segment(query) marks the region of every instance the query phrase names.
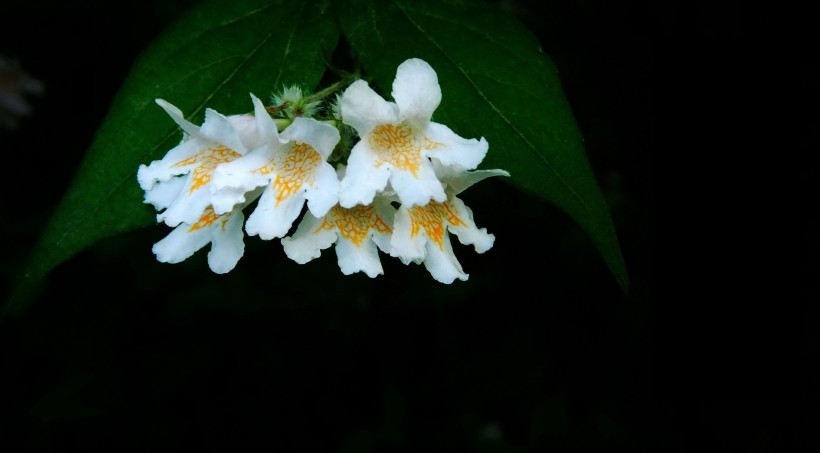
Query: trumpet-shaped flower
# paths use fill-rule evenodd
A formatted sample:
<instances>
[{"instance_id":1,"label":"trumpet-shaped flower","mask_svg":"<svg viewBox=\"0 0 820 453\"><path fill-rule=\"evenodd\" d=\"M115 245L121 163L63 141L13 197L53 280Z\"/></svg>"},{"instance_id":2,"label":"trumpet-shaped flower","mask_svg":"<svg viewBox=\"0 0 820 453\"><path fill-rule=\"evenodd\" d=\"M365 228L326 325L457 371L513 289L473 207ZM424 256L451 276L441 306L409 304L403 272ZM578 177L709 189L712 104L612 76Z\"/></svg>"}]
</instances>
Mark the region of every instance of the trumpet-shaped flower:
<instances>
[{"instance_id":1,"label":"trumpet-shaped flower","mask_svg":"<svg viewBox=\"0 0 820 453\"><path fill-rule=\"evenodd\" d=\"M239 116L229 118L211 109L206 109L205 120L201 128L184 119L182 112L176 107L161 99L155 100L183 130L185 134L183 141L171 150L160 160L155 161L148 165L140 165L137 175L138 181L145 193L145 202L153 205L157 210L163 210L156 219L174 227L181 223L195 224L211 203L211 191L209 187L214 169L221 164L235 159L247 153L247 148L240 136L240 132L249 142L258 141L253 130L247 126L246 118Z\"/></svg>"},{"instance_id":2,"label":"trumpet-shaped flower","mask_svg":"<svg viewBox=\"0 0 820 453\"><path fill-rule=\"evenodd\" d=\"M401 259L404 264L414 263L423 263L435 280L449 285L457 278L465 282L469 276L463 270L453 251L448 232L455 234L463 245L473 245L476 252L483 253L492 247L495 237L484 228L479 229L474 222L472 211L456 195L477 182L492 176L509 176L508 172L501 170L481 170L468 172L437 166L439 174L447 187L447 199L442 202L432 200L424 206L401 206L395 216L394 223L394 230L390 243L390 255Z\"/></svg>"},{"instance_id":3,"label":"trumpet-shaped flower","mask_svg":"<svg viewBox=\"0 0 820 453\"><path fill-rule=\"evenodd\" d=\"M218 216L209 205L198 220L189 224L185 223L180 224L167 236L153 246L153 251L159 262L176 263L183 261L208 244L212 244L211 249L208 254L208 263L211 270L219 274L227 273L234 268L244 252L243 229L244 216L240 206L228 213Z\"/></svg>"},{"instance_id":4,"label":"trumpet-shaped flower","mask_svg":"<svg viewBox=\"0 0 820 453\"><path fill-rule=\"evenodd\" d=\"M479 140L462 138L444 125L431 121L432 114L441 101L441 92L436 72L425 61L413 58L399 64L391 93L396 103L387 101L370 88L365 81L359 80L350 85L342 95L340 106L343 122L356 130L361 139L352 149L347 165L347 172L341 183L339 199L341 206L349 208L357 204L369 204L377 193L383 190L389 181L404 207L423 206L432 200L443 204L448 199L432 165L431 159L445 165L467 170L475 169L487 153L488 145L483 137Z\"/></svg>"},{"instance_id":5,"label":"trumpet-shaped flower","mask_svg":"<svg viewBox=\"0 0 820 453\"><path fill-rule=\"evenodd\" d=\"M265 186L256 208L247 221L246 230L249 235L258 235L265 240L285 236L307 201L309 211L316 217L323 217L338 201L339 182L334 169L326 160L340 139L339 131L334 127L309 118L298 117L280 135L273 120L258 99L254 97L255 115L259 123L258 129L264 138L263 145L240 158L220 166L214 173L214 185L213 206L217 213L228 212L237 203L246 202L245 193L258 187Z\"/></svg>"},{"instance_id":6,"label":"trumpet-shaped flower","mask_svg":"<svg viewBox=\"0 0 820 453\"><path fill-rule=\"evenodd\" d=\"M378 254L378 250L388 254L394 210L387 198L379 196L374 199L371 205L358 205L348 209L336 204L324 217L318 218L307 212L293 235L282 239L282 245L287 256L301 265L321 256L321 251L336 243L335 249L338 264L343 274L348 275L357 272L363 272L372 278L384 273Z\"/></svg>"}]
</instances>

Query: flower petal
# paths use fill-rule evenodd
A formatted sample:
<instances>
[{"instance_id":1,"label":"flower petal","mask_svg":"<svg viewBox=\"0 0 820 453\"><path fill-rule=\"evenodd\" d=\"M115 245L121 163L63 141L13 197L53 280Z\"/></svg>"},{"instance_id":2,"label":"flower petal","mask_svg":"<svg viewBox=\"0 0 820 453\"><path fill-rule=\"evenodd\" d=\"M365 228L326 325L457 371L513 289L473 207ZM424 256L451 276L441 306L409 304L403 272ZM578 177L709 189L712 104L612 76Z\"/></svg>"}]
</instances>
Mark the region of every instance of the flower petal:
<instances>
[{"instance_id":1,"label":"flower petal","mask_svg":"<svg viewBox=\"0 0 820 453\"><path fill-rule=\"evenodd\" d=\"M228 119L223 115L213 109L207 108L205 112L205 120L200 130L202 136L217 144L223 145L239 154L246 154L247 150L240 139L236 130Z\"/></svg>"},{"instance_id":2,"label":"flower petal","mask_svg":"<svg viewBox=\"0 0 820 453\"><path fill-rule=\"evenodd\" d=\"M198 164L195 162L185 165L179 165L189 159L201 151L202 145L201 141L194 139L189 139L172 148L161 160L156 160L147 165L140 165L137 174L137 178L140 185L143 190L150 190L156 182L168 180L175 176L185 174Z\"/></svg>"},{"instance_id":3,"label":"flower petal","mask_svg":"<svg viewBox=\"0 0 820 453\"><path fill-rule=\"evenodd\" d=\"M377 276L383 274L383 269L378 255L378 251L375 243L371 241L365 240L357 246L350 240L340 237L337 242L335 249L337 256L337 262L341 270L344 275L350 275L357 272L363 272L373 279Z\"/></svg>"},{"instance_id":4,"label":"flower petal","mask_svg":"<svg viewBox=\"0 0 820 453\"><path fill-rule=\"evenodd\" d=\"M378 196L373 201L372 205L376 214L380 220L387 228L378 229L380 228L371 229L373 234L372 239L377 245L380 250L386 254L390 254L390 241L392 236L396 210L391 204L391 200L383 196Z\"/></svg>"},{"instance_id":5,"label":"flower petal","mask_svg":"<svg viewBox=\"0 0 820 453\"><path fill-rule=\"evenodd\" d=\"M450 224L449 230L457 236L462 244L467 245L473 245L477 253L483 253L491 248L494 242L495 236L487 232L486 228L479 229L474 222L472 210L463 203L463 201L454 196L449 199L448 203L454 210L456 215L459 220L458 224Z\"/></svg>"},{"instance_id":6,"label":"flower petal","mask_svg":"<svg viewBox=\"0 0 820 453\"><path fill-rule=\"evenodd\" d=\"M178 263L183 261L191 256L210 242L211 238L211 231L207 228L203 228L191 230L191 225L183 224L177 227L168 235L153 246L152 251L156 256L158 261L166 263Z\"/></svg>"},{"instance_id":7,"label":"flower petal","mask_svg":"<svg viewBox=\"0 0 820 453\"><path fill-rule=\"evenodd\" d=\"M153 205L155 209L162 210L168 207L180 194L185 184L185 177L177 176L165 181L161 181L154 185L153 188L145 190L144 202Z\"/></svg>"},{"instance_id":8,"label":"flower petal","mask_svg":"<svg viewBox=\"0 0 820 453\"><path fill-rule=\"evenodd\" d=\"M417 205L427 205L431 199L440 202L447 200L442 184L437 177L429 161L423 159L415 175L406 170L392 169L390 173L390 184L403 205L410 207Z\"/></svg>"},{"instance_id":9,"label":"flower petal","mask_svg":"<svg viewBox=\"0 0 820 453\"><path fill-rule=\"evenodd\" d=\"M264 141L258 129L256 116L249 114L235 114L226 117L231 125L236 131L241 141L247 150L251 150L259 147L263 145Z\"/></svg>"},{"instance_id":10,"label":"flower petal","mask_svg":"<svg viewBox=\"0 0 820 453\"><path fill-rule=\"evenodd\" d=\"M218 215L232 210L234 206L247 201L245 194L253 189L267 185L275 177L273 160L277 143L269 143L268 145L254 150L246 155L229 162L223 163L216 167L212 174L211 187L212 204Z\"/></svg>"},{"instance_id":11,"label":"flower petal","mask_svg":"<svg viewBox=\"0 0 820 453\"><path fill-rule=\"evenodd\" d=\"M496 169L465 171L457 167L440 165L439 161L432 161L435 173L445 185L448 193L455 195L459 194L473 185L487 178L497 176L504 176L509 177L510 173L504 170Z\"/></svg>"},{"instance_id":12,"label":"flower petal","mask_svg":"<svg viewBox=\"0 0 820 453\"><path fill-rule=\"evenodd\" d=\"M340 184L339 202L342 207L351 208L358 204L367 205L371 203L377 192L383 190L387 184L390 174L389 167L384 165L377 166L377 157L370 149L366 141L362 140L354 146L348 159L345 175Z\"/></svg>"},{"instance_id":13,"label":"flower petal","mask_svg":"<svg viewBox=\"0 0 820 453\"><path fill-rule=\"evenodd\" d=\"M275 122L265 108L262 102L255 95L251 94L252 101L254 106L254 115L256 119L257 127L259 133L263 140L277 142L277 144L282 143Z\"/></svg>"},{"instance_id":14,"label":"flower petal","mask_svg":"<svg viewBox=\"0 0 820 453\"><path fill-rule=\"evenodd\" d=\"M387 123L395 123L399 121L398 110L396 104L386 101L379 95L363 80L357 80L346 89L341 97L340 106L343 122L353 127L361 137L365 135L377 125Z\"/></svg>"},{"instance_id":15,"label":"flower petal","mask_svg":"<svg viewBox=\"0 0 820 453\"><path fill-rule=\"evenodd\" d=\"M192 224L198 220L210 204L210 194L208 190L189 190L191 186L190 180L187 180L185 185L176 200L164 211L157 216L157 222L165 222L168 226L175 227L181 223Z\"/></svg>"},{"instance_id":16,"label":"flower petal","mask_svg":"<svg viewBox=\"0 0 820 453\"><path fill-rule=\"evenodd\" d=\"M240 208L237 210L220 218L212 229L212 246L208 256L208 263L211 270L218 274L222 274L232 271L244 253L244 245L242 228L244 221L244 216Z\"/></svg>"},{"instance_id":17,"label":"flower petal","mask_svg":"<svg viewBox=\"0 0 820 453\"><path fill-rule=\"evenodd\" d=\"M409 209L403 206L398 210L395 215L393 227L393 233L390 242L390 255L398 258L405 264L412 262L420 262L425 258L426 254L425 244L428 240L425 232L414 225L410 215Z\"/></svg>"},{"instance_id":18,"label":"flower petal","mask_svg":"<svg viewBox=\"0 0 820 453\"><path fill-rule=\"evenodd\" d=\"M436 73L428 63L418 58L410 58L399 65L392 87L392 96L398 106L400 114L399 121L408 121L419 127L423 127L430 119L433 113L440 103L442 96Z\"/></svg>"},{"instance_id":19,"label":"flower petal","mask_svg":"<svg viewBox=\"0 0 820 453\"><path fill-rule=\"evenodd\" d=\"M333 229L320 228L322 224L322 220L311 215L310 212L306 212L301 222L292 236L283 238L281 243L287 256L294 261L300 264L304 264L320 256L322 250L329 248L337 239L337 234Z\"/></svg>"},{"instance_id":20,"label":"flower petal","mask_svg":"<svg viewBox=\"0 0 820 453\"><path fill-rule=\"evenodd\" d=\"M155 102L166 111L167 114L188 134L193 137L199 136L200 128L192 123L184 119L184 116L181 110L172 104L162 99L157 98Z\"/></svg>"},{"instance_id":21,"label":"flower petal","mask_svg":"<svg viewBox=\"0 0 820 453\"><path fill-rule=\"evenodd\" d=\"M467 170L475 169L486 156L488 149L488 143L483 137L479 140L473 139L466 139L459 136L446 126L435 122L430 122L423 131L430 143L430 151L426 154L431 158L439 160L443 164L449 166L457 166L462 169Z\"/></svg>"},{"instance_id":22,"label":"flower petal","mask_svg":"<svg viewBox=\"0 0 820 453\"><path fill-rule=\"evenodd\" d=\"M257 235L264 240L283 237L288 233L295 219L299 216L305 201L304 194L300 191L282 200L278 200L272 188L268 186L263 192L255 210L248 218L245 229L250 236Z\"/></svg>"},{"instance_id":23,"label":"flower petal","mask_svg":"<svg viewBox=\"0 0 820 453\"><path fill-rule=\"evenodd\" d=\"M450 284L457 278L465 282L470 276L464 272L453 251L449 238L445 235L442 249L439 249L433 242L428 242L426 246L427 254L423 262L425 267L434 279L445 284Z\"/></svg>"},{"instance_id":24,"label":"flower petal","mask_svg":"<svg viewBox=\"0 0 820 453\"><path fill-rule=\"evenodd\" d=\"M311 146L315 150L326 160L330 155L340 139L340 134L337 128L330 125L322 123L312 118L297 117L281 134L282 138L286 140L305 143Z\"/></svg>"},{"instance_id":25,"label":"flower petal","mask_svg":"<svg viewBox=\"0 0 820 453\"><path fill-rule=\"evenodd\" d=\"M230 187L226 187L211 195L211 204L216 214L221 215L230 212L238 205L242 205L247 204L254 200L254 197L248 195L254 193L243 189Z\"/></svg>"},{"instance_id":26,"label":"flower petal","mask_svg":"<svg viewBox=\"0 0 820 453\"><path fill-rule=\"evenodd\" d=\"M339 181L336 172L331 165L326 162L322 162L315 170L313 183L307 187L305 194L307 201L308 208L313 215L318 218L324 216L332 207L338 203L340 182Z\"/></svg>"}]
</instances>

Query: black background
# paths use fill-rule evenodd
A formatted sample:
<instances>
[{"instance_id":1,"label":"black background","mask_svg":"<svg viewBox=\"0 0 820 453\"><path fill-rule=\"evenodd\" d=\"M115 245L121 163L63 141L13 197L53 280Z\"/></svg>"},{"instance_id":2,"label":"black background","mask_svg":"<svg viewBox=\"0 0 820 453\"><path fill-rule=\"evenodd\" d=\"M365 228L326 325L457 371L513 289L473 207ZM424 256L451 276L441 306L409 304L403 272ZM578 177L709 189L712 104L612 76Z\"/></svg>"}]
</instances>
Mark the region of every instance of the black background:
<instances>
[{"instance_id":1,"label":"black background","mask_svg":"<svg viewBox=\"0 0 820 453\"><path fill-rule=\"evenodd\" d=\"M763 218L771 197L766 188L724 184L726 175L749 171L741 154L746 144L727 132L767 126L769 122L728 113L759 107L760 99L739 88L750 71L772 68L764 56L775 47L760 30L772 22L767 8L730 2L727 6L649 6L637 1L618 2L557 0L502 2L534 32L556 64L586 142L589 158L613 214L632 284L625 297L583 233L562 212L499 181L489 180L462 194L479 224L496 235L496 247L482 256L457 245L456 252L471 280L446 286L435 283L421 266L406 267L384 256L385 276L342 276L329 249L322 258L302 267L286 259L277 243L246 239L246 255L232 273L217 277L207 269L204 251L177 266L156 263L149 247L169 231L161 226L105 240L57 268L46 280L42 294L23 318L0 320L0 451L175 451L191 449L247 450L252 442L274 451L703 451L708 445L723 451L816 451L820 421L815 405L818 394L810 364L817 351L815 294L818 217L812 213L780 236L799 237L798 254L783 261L795 269L781 285L773 285L761 257L777 246L743 228ZM2 180L3 284L10 289L40 231L64 192L112 98L139 52L194 1L69 5L32 2L5 7L0 32L0 50L46 84L46 95L31 98L35 111L16 131L0 131L6 171ZM792 86L813 87L819 68L812 60L793 66ZM665 213L660 259L655 259L655 197ZM810 191L814 169L794 168L794 190ZM817 135L804 119L798 150L817 150ZM656 138L656 100L665 122ZM656 270L663 290L656 300Z\"/></svg>"}]
</instances>

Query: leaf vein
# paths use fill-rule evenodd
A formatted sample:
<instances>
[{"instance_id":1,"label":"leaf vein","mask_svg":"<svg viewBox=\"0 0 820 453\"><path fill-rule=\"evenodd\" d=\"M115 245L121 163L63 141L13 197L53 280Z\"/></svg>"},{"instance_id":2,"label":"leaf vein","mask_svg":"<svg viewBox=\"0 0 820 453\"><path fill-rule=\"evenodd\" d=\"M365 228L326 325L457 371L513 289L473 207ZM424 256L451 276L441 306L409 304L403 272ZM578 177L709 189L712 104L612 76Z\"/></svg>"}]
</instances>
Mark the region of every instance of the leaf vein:
<instances>
[{"instance_id":1,"label":"leaf vein","mask_svg":"<svg viewBox=\"0 0 820 453\"><path fill-rule=\"evenodd\" d=\"M291 44L296 33L297 27L297 23L298 24L304 11L306 2L303 2L299 11L298 17L296 21L293 21L294 25L288 37L280 66L279 67L275 82L273 84L274 88L278 86L282 75L284 66L290 51Z\"/></svg>"},{"instance_id":2,"label":"leaf vein","mask_svg":"<svg viewBox=\"0 0 820 453\"><path fill-rule=\"evenodd\" d=\"M589 214L591 218L596 218L592 214L592 210L584 197L571 185L566 180L557 170L546 157L537 152L537 148L495 105L486 95L469 75L431 35L410 16L399 1L394 0L394 3L406 18L419 32L424 37L454 65L481 97L492 109L518 136L529 148L559 180L569 191L573 196L579 200L585 211Z\"/></svg>"},{"instance_id":3,"label":"leaf vein","mask_svg":"<svg viewBox=\"0 0 820 453\"><path fill-rule=\"evenodd\" d=\"M533 44L532 48L526 48L526 51L520 51L521 47L500 41L493 35L486 32L482 29L477 29L468 25L470 21L456 21L444 16L437 15L432 13L428 10L422 10L404 5L402 8L417 14L455 26L459 28L473 33L479 38L497 46L502 49L506 55L514 57L520 62L528 64L533 64L527 53L533 51L542 52L540 48L537 44Z\"/></svg>"},{"instance_id":4,"label":"leaf vein","mask_svg":"<svg viewBox=\"0 0 820 453\"><path fill-rule=\"evenodd\" d=\"M384 44L384 40L381 34L377 25L375 7L372 1L368 3L369 8L370 18L373 23L373 29L375 33L378 40L379 44Z\"/></svg>"},{"instance_id":5,"label":"leaf vein","mask_svg":"<svg viewBox=\"0 0 820 453\"><path fill-rule=\"evenodd\" d=\"M270 2L264 6L248 12L234 18L231 18L206 29L201 32L191 36L191 38L186 41L184 45L179 46L180 50L184 48L190 43L195 41L207 33L211 33L225 27L238 23L274 6L274 2Z\"/></svg>"}]
</instances>

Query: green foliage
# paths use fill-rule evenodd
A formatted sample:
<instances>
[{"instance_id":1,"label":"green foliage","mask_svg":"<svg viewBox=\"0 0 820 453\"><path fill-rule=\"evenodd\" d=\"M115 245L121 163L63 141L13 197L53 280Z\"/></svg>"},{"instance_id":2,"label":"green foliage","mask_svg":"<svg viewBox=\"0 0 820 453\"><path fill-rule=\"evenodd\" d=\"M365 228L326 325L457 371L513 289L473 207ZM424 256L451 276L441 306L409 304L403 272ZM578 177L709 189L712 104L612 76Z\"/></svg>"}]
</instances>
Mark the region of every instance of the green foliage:
<instances>
[{"instance_id":1,"label":"green foliage","mask_svg":"<svg viewBox=\"0 0 820 453\"><path fill-rule=\"evenodd\" d=\"M112 105L68 191L36 247L18 290L6 308L23 307L36 283L52 269L102 238L154 224L154 211L144 203L135 175L139 165L161 158L181 138L177 128L153 100L160 97L179 107L195 123L201 121L205 106L230 114L250 111L250 92L264 99L284 84L318 87L342 33L349 43L364 77L387 97L398 64L410 57L424 58L437 71L444 98L433 119L465 137L486 137L491 148L481 168L502 168L513 174L508 182L561 208L587 232L624 290L628 287L627 274L610 215L585 154L583 141L561 87L557 71L529 30L491 4L420 1L348 1L330 4L326 1L243 0L230 2L209 2L195 9L168 29L139 57Z\"/></svg>"},{"instance_id":2,"label":"green foliage","mask_svg":"<svg viewBox=\"0 0 820 453\"><path fill-rule=\"evenodd\" d=\"M38 281L57 265L104 237L155 224L154 210L142 202L143 193L135 178L139 165L160 158L181 139L181 134L176 126L153 100L162 98L174 104L195 122L201 122L205 107L236 113L252 110L249 92L266 99L272 90L285 83L316 86L326 68L325 63L336 44L338 33L333 21L313 2L291 2L276 0L243 0L228 2L211 2L193 10L156 40L135 63L99 129L70 187L34 250L27 270L6 309L17 310L27 302Z\"/></svg>"}]
</instances>

